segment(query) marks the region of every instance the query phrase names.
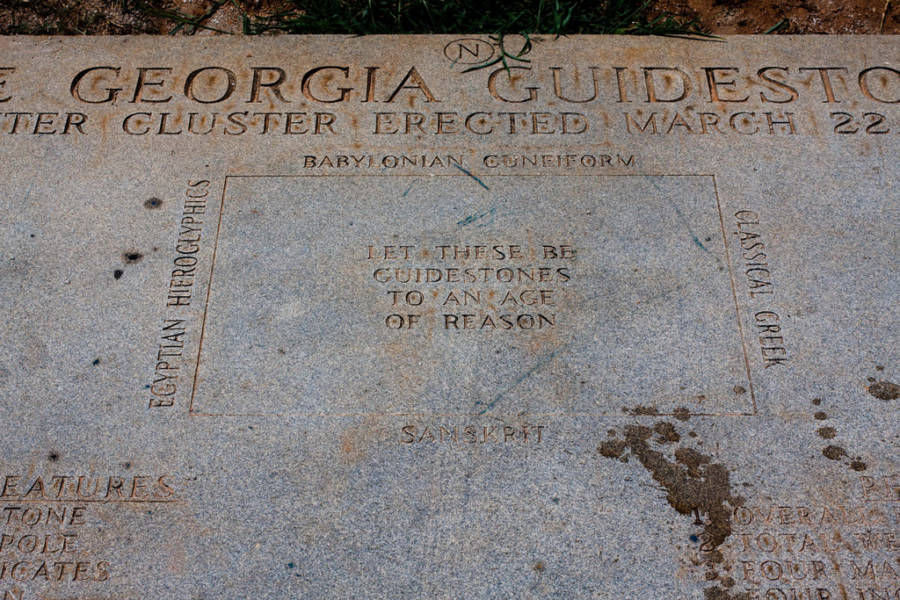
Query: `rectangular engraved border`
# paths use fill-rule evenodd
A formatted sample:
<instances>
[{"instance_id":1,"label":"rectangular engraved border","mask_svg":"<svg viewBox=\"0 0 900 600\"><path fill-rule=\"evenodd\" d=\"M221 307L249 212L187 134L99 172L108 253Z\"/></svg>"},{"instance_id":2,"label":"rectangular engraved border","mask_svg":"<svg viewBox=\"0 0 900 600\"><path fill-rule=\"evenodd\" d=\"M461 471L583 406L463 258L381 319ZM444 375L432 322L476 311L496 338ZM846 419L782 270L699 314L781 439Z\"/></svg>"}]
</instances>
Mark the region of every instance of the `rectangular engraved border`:
<instances>
[{"instance_id":1,"label":"rectangular engraved border","mask_svg":"<svg viewBox=\"0 0 900 600\"><path fill-rule=\"evenodd\" d=\"M265 412L240 412L236 413L204 412L194 409L196 387L199 373L218 245L229 179L248 178L357 177L378 177L415 176L406 173L398 174L281 174L265 175L225 174L220 202L214 244L202 317L200 338L195 363L188 409L188 416L209 417L262 417L355 418L364 417L387 418L391 417L444 418L464 417L474 418L487 416L476 413L418 413L362 412L328 413L292 412L281 413ZM752 410L748 412L691 412L688 416L756 416L758 412L746 343L743 330L733 267L726 234L716 178L714 174L629 173L625 174L561 174L553 173L552 176L584 177L707 177L712 182L733 298L738 335L743 356ZM528 417L544 418L555 417L610 418L631 416L623 414L558 412L554 413L527 413ZM542 177L548 174L492 174L491 177ZM469 177L470 173L462 171L458 173L429 174L429 177ZM493 418L522 418L519 414L492 414ZM671 412L661 412L652 416L676 416Z\"/></svg>"}]
</instances>

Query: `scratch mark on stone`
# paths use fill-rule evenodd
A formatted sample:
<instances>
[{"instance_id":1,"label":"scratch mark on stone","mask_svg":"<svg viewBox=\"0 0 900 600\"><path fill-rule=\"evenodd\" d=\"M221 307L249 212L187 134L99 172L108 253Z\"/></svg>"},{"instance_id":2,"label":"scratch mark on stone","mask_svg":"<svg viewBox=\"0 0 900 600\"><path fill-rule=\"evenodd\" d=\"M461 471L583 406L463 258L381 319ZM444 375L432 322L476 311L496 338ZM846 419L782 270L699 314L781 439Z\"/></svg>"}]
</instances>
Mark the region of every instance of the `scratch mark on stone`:
<instances>
[{"instance_id":1,"label":"scratch mark on stone","mask_svg":"<svg viewBox=\"0 0 900 600\"><path fill-rule=\"evenodd\" d=\"M491 189L487 185L476 176L468 170L458 164L454 162L453 166L467 175L471 178L475 180L480 186L487 190Z\"/></svg>"},{"instance_id":2,"label":"scratch mark on stone","mask_svg":"<svg viewBox=\"0 0 900 600\"><path fill-rule=\"evenodd\" d=\"M496 208L492 208L476 214L470 215L457 222L457 226L463 227L484 218L489 217L478 224L477 227L482 227L493 224L496 212Z\"/></svg>"},{"instance_id":3,"label":"scratch mark on stone","mask_svg":"<svg viewBox=\"0 0 900 600\"><path fill-rule=\"evenodd\" d=\"M402 196L403 198L407 197L413 186L413 185L411 182L409 185L403 193Z\"/></svg>"},{"instance_id":4,"label":"scratch mark on stone","mask_svg":"<svg viewBox=\"0 0 900 600\"><path fill-rule=\"evenodd\" d=\"M670 200L669 202L681 222L690 235L695 245L707 253L711 252L703 244L692 230L690 224L676 204Z\"/></svg>"},{"instance_id":5,"label":"scratch mark on stone","mask_svg":"<svg viewBox=\"0 0 900 600\"><path fill-rule=\"evenodd\" d=\"M562 348L560 347L545 355L538 360L533 366L518 377L511 385L501 392L496 395L493 399L485 404L481 401L476 401L475 406L485 406L478 414L483 415L503 399L505 395L546 365L551 361Z\"/></svg>"},{"instance_id":6,"label":"scratch mark on stone","mask_svg":"<svg viewBox=\"0 0 900 600\"><path fill-rule=\"evenodd\" d=\"M678 218L691 237L694 244L704 251L711 254L710 250L703 244L691 228L690 223L681 211L675 202L668 198L668 202L675 212ZM652 177L648 181L659 191L663 191ZM718 258L713 255L716 259L718 263Z\"/></svg>"}]
</instances>

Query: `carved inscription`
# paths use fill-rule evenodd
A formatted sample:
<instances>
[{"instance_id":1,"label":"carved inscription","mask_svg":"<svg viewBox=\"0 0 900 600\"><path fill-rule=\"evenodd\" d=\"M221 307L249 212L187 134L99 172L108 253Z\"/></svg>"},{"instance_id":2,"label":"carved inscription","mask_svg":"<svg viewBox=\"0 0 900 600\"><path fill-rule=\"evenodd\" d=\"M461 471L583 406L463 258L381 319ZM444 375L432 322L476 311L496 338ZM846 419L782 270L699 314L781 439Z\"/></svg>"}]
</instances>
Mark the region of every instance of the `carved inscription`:
<instances>
[{"instance_id":1,"label":"carved inscription","mask_svg":"<svg viewBox=\"0 0 900 600\"><path fill-rule=\"evenodd\" d=\"M84 134L112 129L126 136L220 136L226 139L260 135L300 136L326 139L363 132L387 140L404 136L423 137L550 136L573 140L591 132L613 129L628 136L696 135L721 137L829 135L840 137L896 133L899 117L893 109L900 101L900 70L886 62L858 65L816 64L737 66L725 57L715 64L630 64L620 59L608 65L546 61L456 72L450 77L411 63L353 65L337 59L329 64L203 64L186 68L176 65L124 65L113 59L79 69L57 84L59 100L74 103L70 110L48 110L38 107L0 112L0 135ZM0 66L0 104L19 101L23 65ZM464 44L444 47L456 57L450 67L497 50L491 42L473 38ZM464 81L480 92L476 107L461 110L453 104L454 82ZM93 110L117 107L115 119L101 119ZM361 120L345 114L362 109L366 116Z\"/></svg>"},{"instance_id":2,"label":"carved inscription","mask_svg":"<svg viewBox=\"0 0 900 600\"><path fill-rule=\"evenodd\" d=\"M196 290L200 266L200 253L204 230L207 224L207 202L210 190L210 181L201 179L189 181L182 200L177 226L177 233L172 250L166 298L166 314L158 336L152 381L146 387L150 393L149 406L153 408L174 406L178 390L190 379L184 368L184 348L193 325L187 311L196 301Z\"/></svg>"},{"instance_id":3,"label":"carved inscription","mask_svg":"<svg viewBox=\"0 0 900 600\"><path fill-rule=\"evenodd\" d=\"M765 368L786 364L790 358L785 341L784 324L782 316L766 304L772 301L775 291L773 280L773 268L770 262L771 251L763 234L759 214L751 210L739 210L734 213L734 234L737 238L740 248L740 267L743 274L743 285L752 307L754 328L757 338L759 352Z\"/></svg>"},{"instance_id":4,"label":"carved inscription","mask_svg":"<svg viewBox=\"0 0 900 600\"><path fill-rule=\"evenodd\" d=\"M54 474L28 475L24 473L5 475L0 478L0 590L5 598L23 598L25 590L32 590L58 583L95 584L111 581L117 576L117 558L92 545L92 534L99 530L96 524L105 522L107 511L124 504L142 506L170 503L178 500L176 479L169 475L139 475L129 476L107 475Z\"/></svg>"},{"instance_id":5,"label":"carved inscription","mask_svg":"<svg viewBox=\"0 0 900 600\"><path fill-rule=\"evenodd\" d=\"M400 330L421 327L436 327L456 331L498 330L539 330L557 326L562 290L574 275L575 248L570 244L542 244L538 246L486 242L482 244L439 245L424 249L413 245L368 245L365 251L366 260L373 262L372 279L385 287L390 312L383 320L387 328ZM465 218L460 224L493 222L494 212L490 210Z\"/></svg>"},{"instance_id":6,"label":"carved inscription","mask_svg":"<svg viewBox=\"0 0 900 600\"><path fill-rule=\"evenodd\" d=\"M428 422L407 421L416 444L448 424L438 418L502 414L617 414L638 404L652 406L659 411L745 411L753 402L712 178L708 176L536 177L527 179L479 176L454 163L454 176L358 176L234 177L227 180L191 410L193 414L296 413L311 415L393 415L428 417ZM670 366L678 376L647 381L637 372L648 354ZM686 333L672 324L682 322L686 310L707 325L701 333ZM699 352L705 369L717 370L712 380L683 367ZM283 241L277 248L264 242L274 236ZM235 367L249 360L257 367L251 370Z\"/></svg>"},{"instance_id":7,"label":"carved inscription","mask_svg":"<svg viewBox=\"0 0 900 600\"><path fill-rule=\"evenodd\" d=\"M798 505L788 503L758 504L749 503L734 510L732 521L735 530L730 545L736 557L735 590L745 593L750 600L891 600L900 597L900 506L895 502L871 498L882 478L860 477L860 501Z\"/></svg>"}]
</instances>

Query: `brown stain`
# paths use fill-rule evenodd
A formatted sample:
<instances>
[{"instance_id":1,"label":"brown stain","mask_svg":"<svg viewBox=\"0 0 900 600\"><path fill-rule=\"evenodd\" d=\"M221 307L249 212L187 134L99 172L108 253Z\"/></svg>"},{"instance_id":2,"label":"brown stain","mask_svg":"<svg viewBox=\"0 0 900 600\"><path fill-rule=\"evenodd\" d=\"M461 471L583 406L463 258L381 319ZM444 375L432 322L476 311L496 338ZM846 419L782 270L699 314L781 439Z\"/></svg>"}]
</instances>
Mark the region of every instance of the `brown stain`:
<instances>
[{"instance_id":1,"label":"brown stain","mask_svg":"<svg viewBox=\"0 0 900 600\"><path fill-rule=\"evenodd\" d=\"M658 484L665 490L667 502L680 514L694 517L696 525L703 525L704 561L710 569L707 580L717 579L716 566L725 561L719 548L732 534L731 514L735 507L743 505L744 499L731 492L730 472L724 465L715 462L708 456L691 447L677 447L674 452L674 461L651 445L653 434L657 434L656 444L672 443L681 440L673 424L662 421L652 427L629 425L624 428L622 439L617 437L615 429L610 431L607 439L598 446L598 453L602 456L627 462L629 456L636 458ZM747 600L747 594L732 594L726 590L734 581L727 577L703 591L705 599L732 600Z\"/></svg>"},{"instance_id":2,"label":"brown stain","mask_svg":"<svg viewBox=\"0 0 900 600\"><path fill-rule=\"evenodd\" d=\"M354 447L351 438L344 434L341 438L341 449L342 453L347 454L352 454L354 451Z\"/></svg>"},{"instance_id":3,"label":"brown stain","mask_svg":"<svg viewBox=\"0 0 900 600\"><path fill-rule=\"evenodd\" d=\"M848 455L845 449L839 446L834 445L830 445L822 450L822 455L831 460L839 460Z\"/></svg>"},{"instance_id":4,"label":"brown stain","mask_svg":"<svg viewBox=\"0 0 900 600\"><path fill-rule=\"evenodd\" d=\"M632 408L625 407L624 410L626 413L635 416L655 416L659 415L659 410L654 406L637 406Z\"/></svg>"},{"instance_id":5,"label":"brown stain","mask_svg":"<svg viewBox=\"0 0 900 600\"><path fill-rule=\"evenodd\" d=\"M681 438L673 424L662 421L655 424L653 428L655 433L658 435L657 439L657 443L677 443Z\"/></svg>"},{"instance_id":6,"label":"brown stain","mask_svg":"<svg viewBox=\"0 0 900 600\"><path fill-rule=\"evenodd\" d=\"M362 461L369 455L369 446L377 442L378 435L372 419L370 418L362 422L349 427L340 434L339 439L339 450L338 454L340 462L346 465L353 465Z\"/></svg>"},{"instance_id":7,"label":"brown stain","mask_svg":"<svg viewBox=\"0 0 900 600\"><path fill-rule=\"evenodd\" d=\"M827 420L828 416L825 412L821 411L817 411L813 416L815 420Z\"/></svg>"},{"instance_id":8,"label":"brown stain","mask_svg":"<svg viewBox=\"0 0 900 600\"><path fill-rule=\"evenodd\" d=\"M680 421L687 421L691 418L690 410L685 407L678 407L673 412L673 416Z\"/></svg>"},{"instance_id":9,"label":"brown stain","mask_svg":"<svg viewBox=\"0 0 900 600\"><path fill-rule=\"evenodd\" d=\"M822 427L817 430L818 435L824 439L833 439L836 435L836 430L832 427Z\"/></svg>"},{"instance_id":10,"label":"brown stain","mask_svg":"<svg viewBox=\"0 0 900 600\"><path fill-rule=\"evenodd\" d=\"M867 392L872 396L883 401L888 401L900 398L900 385L887 381L876 381L866 388Z\"/></svg>"},{"instance_id":11,"label":"brown stain","mask_svg":"<svg viewBox=\"0 0 900 600\"><path fill-rule=\"evenodd\" d=\"M749 592L737 592L733 593L717 585L712 587L704 589L704 600L750 600Z\"/></svg>"},{"instance_id":12,"label":"brown stain","mask_svg":"<svg viewBox=\"0 0 900 600\"><path fill-rule=\"evenodd\" d=\"M623 440L614 439L602 442L598 447L598 452L603 456L607 458L617 458L624 462L628 462L627 456L623 455L628 444Z\"/></svg>"}]
</instances>

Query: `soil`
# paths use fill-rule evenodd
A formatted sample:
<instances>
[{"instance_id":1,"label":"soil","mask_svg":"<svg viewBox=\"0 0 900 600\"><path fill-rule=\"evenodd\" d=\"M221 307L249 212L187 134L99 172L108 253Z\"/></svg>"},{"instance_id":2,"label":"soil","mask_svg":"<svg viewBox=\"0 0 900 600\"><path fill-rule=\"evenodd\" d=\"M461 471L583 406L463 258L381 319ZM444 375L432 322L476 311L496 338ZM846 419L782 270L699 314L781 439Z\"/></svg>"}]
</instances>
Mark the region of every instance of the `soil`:
<instances>
[{"instance_id":1,"label":"soil","mask_svg":"<svg viewBox=\"0 0 900 600\"><path fill-rule=\"evenodd\" d=\"M655 5L655 9L697 21L705 29L716 34L757 34L772 31L782 34L805 34L814 33L837 34L900 34L900 0L659 0Z\"/></svg>"},{"instance_id":2,"label":"soil","mask_svg":"<svg viewBox=\"0 0 900 600\"><path fill-rule=\"evenodd\" d=\"M253 18L289 11L293 4L288 0L243 0L225 3L213 11L214 1L207 0L0 0L0 34L71 35L167 33L207 35L242 32L244 15ZM715 34L756 34L760 33L795 34L896 34L900 33L900 0L656 0L653 10L657 13L668 13L679 18L696 21L705 30ZM183 21L203 16L211 13L203 22L204 28L195 28Z\"/></svg>"}]
</instances>

